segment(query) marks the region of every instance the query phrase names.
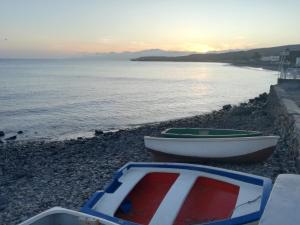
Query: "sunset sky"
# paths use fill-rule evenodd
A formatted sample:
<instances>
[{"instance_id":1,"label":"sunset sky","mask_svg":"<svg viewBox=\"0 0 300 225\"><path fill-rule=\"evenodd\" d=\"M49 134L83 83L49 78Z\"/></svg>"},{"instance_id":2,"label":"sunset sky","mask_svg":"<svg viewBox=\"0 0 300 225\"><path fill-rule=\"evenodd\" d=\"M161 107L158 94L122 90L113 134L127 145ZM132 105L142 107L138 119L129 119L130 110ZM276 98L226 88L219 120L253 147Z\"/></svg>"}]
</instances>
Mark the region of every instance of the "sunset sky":
<instances>
[{"instance_id":1,"label":"sunset sky","mask_svg":"<svg viewBox=\"0 0 300 225\"><path fill-rule=\"evenodd\" d=\"M63 57L87 53L117 51L132 51L156 48L168 50L186 50L202 52L218 50L264 47L291 44L300 44L300 0L292 0L186 0L121 0L117 1L105 0L0 0L0 57Z\"/></svg>"}]
</instances>

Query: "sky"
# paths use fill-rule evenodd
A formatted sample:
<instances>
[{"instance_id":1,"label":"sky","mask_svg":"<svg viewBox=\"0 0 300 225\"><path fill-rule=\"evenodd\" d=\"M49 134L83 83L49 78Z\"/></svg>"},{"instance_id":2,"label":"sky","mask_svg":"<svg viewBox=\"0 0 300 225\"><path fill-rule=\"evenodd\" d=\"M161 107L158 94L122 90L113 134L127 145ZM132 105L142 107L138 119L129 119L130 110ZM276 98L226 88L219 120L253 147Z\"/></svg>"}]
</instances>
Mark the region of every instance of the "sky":
<instances>
[{"instance_id":1,"label":"sky","mask_svg":"<svg viewBox=\"0 0 300 225\"><path fill-rule=\"evenodd\" d=\"M300 0L294 0L148 0L37 0L0 0L0 58L63 57L100 52L123 51L134 51L157 48L166 50L195 51L199 52L216 51L231 49L244 49L292 44L300 44Z\"/></svg>"}]
</instances>

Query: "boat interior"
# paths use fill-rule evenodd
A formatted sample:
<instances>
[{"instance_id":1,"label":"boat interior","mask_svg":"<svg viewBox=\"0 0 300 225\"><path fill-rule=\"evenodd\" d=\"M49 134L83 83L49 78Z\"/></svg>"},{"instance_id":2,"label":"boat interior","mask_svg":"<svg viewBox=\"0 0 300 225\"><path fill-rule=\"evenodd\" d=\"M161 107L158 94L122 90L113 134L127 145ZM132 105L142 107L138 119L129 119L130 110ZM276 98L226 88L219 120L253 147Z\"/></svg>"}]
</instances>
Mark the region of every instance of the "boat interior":
<instances>
[{"instance_id":1,"label":"boat interior","mask_svg":"<svg viewBox=\"0 0 300 225\"><path fill-rule=\"evenodd\" d=\"M181 225L208 222L212 220L220 220L228 218L232 215L238 197L239 187L234 185L208 178L202 177L198 177L194 183L185 199L175 220L174 225ZM148 174L138 182L138 183L121 204L114 216L119 218L141 224L149 224L153 216L170 188L177 178L178 174L156 172ZM221 203L223 207L218 207Z\"/></svg>"},{"instance_id":2,"label":"boat interior","mask_svg":"<svg viewBox=\"0 0 300 225\"><path fill-rule=\"evenodd\" d=\"M104 223L100 223L100 221L96 219L90 218L87 215L86 217L81 215L81 216L71 214L67 213L59 212L61 213L56 213L50 214L43 216L36 220L32 222L28 223L25 224L28 225L99 225Z\"/></svg>"},{"instance_id":3,"label":"boat interior","mask_svg":"<svg viewBox=\"0 0 300 225\"><path fill-rule=\"evenodd\" d=\"M193 137L194 136L198 136L196 137L203 136L207 137L211 136L215 137L216 136L232 136L236 137L251 136L259 136L263 134L261 132L253 131L238 130L226 129L216 129L196 128L171 128L162 132L162 136L169 137L185 136L186 135Z\"/></svg>"},{"instance_id":4,"label":"boat interior","mask_svg":"<svg viewBox=\"0 0 300 225\"><path fill-rule=\"evenodd\" d=\"M150 170L143 168L131 168L112 184L113 188L105 192L98 202L93 206L93 210L112 216L139 224L163 225L170 224L179 225L208 223L214 221L223 220L242 215L259 210L261 201L260 198L262 191L262 187L257 185L249 184L220 176L197 171L192 171L172 170L168 171L157 168L156 171ZM248 202L252 202L249 204L244 204Z\"/></svg>"}]
</instances>

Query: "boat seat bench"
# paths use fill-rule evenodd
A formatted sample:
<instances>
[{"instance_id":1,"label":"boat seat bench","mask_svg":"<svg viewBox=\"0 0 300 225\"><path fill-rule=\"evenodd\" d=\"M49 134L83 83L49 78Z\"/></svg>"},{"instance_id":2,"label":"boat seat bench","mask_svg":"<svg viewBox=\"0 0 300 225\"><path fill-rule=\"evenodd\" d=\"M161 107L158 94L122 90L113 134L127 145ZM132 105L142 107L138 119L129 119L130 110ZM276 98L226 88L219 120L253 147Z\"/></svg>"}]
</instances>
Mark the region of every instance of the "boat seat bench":
<instances>
[{"instance_id":1,"label":"boat seat bench","mask_svg":"<svg viewBox=\"0 0 300 225\"><path fill-rule=\"evenodd\" d=\"M199 177L194 174L183 174L178 177L176 181L168 192L163 201L157 210L150 222L150 225L159 225L172 224L176 217L182 205L190 191L195 181L195 180Z\"/></svg>"}]
</instances>

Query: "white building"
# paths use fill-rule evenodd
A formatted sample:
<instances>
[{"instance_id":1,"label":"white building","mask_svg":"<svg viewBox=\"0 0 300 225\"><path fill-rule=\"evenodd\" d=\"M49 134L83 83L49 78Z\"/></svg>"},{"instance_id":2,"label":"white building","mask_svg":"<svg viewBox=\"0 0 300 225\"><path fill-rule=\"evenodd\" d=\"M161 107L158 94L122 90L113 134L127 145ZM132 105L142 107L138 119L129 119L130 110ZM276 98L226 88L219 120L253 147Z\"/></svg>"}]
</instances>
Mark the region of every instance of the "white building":
<instances>
[{"instance_id":1,"label":"white building","mask_svg":"<svg viewBox=\"0 0 300 225\"><path fill-rule=\"evenodd\" d=\"M278 62L280 60L280 56L262 56L261 59L261 61L268 62Z\"/></svg>"},{"instance_id":2,"label":"white building","mask_svg":"<svg viewBox=\"0 0 300 225\"><path fill-rule=\"evenodd\" d=\"M296 67L300 67L300 57L297 57L296 60L296 64L295 65Z\"/></svg>"}]
</instances>

